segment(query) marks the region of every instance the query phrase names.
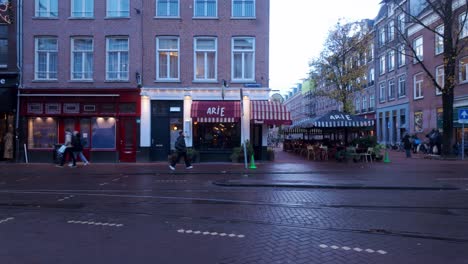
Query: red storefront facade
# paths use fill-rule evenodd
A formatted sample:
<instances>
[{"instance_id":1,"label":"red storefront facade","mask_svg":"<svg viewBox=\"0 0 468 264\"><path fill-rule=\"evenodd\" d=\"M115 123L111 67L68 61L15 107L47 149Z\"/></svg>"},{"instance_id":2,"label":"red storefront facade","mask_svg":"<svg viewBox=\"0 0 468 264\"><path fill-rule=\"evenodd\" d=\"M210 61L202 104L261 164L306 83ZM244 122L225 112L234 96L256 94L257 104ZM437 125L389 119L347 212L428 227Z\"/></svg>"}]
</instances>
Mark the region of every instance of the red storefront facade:
<instances>
[{"instance_id":1,"label":"red storefront facade","mask_svg":"<svg viewBox=\"0 0 468 264\"><path fill-rule=\"evenodd\" d=\"M58 144L63 143L66 129L80 132L83 139L85 156L92 162L136 162L136 156L139 131L138 124L140 113L140 95L136 90L115 90L107 92L95 90L58 90L52 93L48 90L21 90L20 122L23 133L20 137L21 148L28 151L23 155L31 162L46 162L52 160L54 147Z\"/></svg>"}]
</instances>

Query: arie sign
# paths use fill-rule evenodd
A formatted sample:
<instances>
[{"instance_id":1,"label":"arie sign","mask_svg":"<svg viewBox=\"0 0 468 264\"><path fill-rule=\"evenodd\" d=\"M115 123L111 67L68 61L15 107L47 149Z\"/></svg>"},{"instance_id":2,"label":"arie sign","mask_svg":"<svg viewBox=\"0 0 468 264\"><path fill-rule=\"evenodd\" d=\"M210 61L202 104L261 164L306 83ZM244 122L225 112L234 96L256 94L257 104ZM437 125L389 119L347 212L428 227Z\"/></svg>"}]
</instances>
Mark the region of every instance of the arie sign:
<instances>
[{"instance_id":1,"label":"arie sign","mask_svg":"<svg viewBox=\"0 0 468 264\"><path fill-rule=\"evenodd\" d=\"M207 116L213 116L224 117L225 115L225 107L222 107L219 106L215 107L208 107L207 112L206 111Z\"/></svg>"},{"instance_id":2,"label":"arie sign","mask_svg":"<svg viewBox=\"0 0 468 264\"><path fill-rule=\"evenodd\" d=\"M352 121L351 117L349 116L351 115L336 114L334 115L330 115L330 119L333 120L343 120Z\"/></svg>"}]
</instances>

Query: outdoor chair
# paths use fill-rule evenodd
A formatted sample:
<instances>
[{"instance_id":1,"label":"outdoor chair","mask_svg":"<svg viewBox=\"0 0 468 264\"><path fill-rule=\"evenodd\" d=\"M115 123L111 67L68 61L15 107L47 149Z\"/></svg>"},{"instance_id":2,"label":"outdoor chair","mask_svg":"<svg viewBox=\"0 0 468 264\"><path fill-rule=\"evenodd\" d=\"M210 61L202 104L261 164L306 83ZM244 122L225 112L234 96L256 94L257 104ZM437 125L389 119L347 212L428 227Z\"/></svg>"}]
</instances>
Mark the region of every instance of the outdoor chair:
<instances>
[{"instance_id":1,"label":"outdoor chair","mask_svg":"<svg viewBox=\"0 0 468 264\"><path fill-rule=\"evenodd\" d=\"M374 151L373 148L369 147L365 153L361 153L360 155L362 159L363 157L367 163L368 162L368 158L372 164L372 156Z\"/></svg>"},{"instance_id":2,"label":"outdoor chair","mask_svg":"<svg viewBox=\"0 0 468 264\"><path fill-rule=\"evenodd\" d=\"M316 158L314 147L314 146L309 145L308 147L307 145L307 159L310 160L311 155L314 161Z\"/></svg>"}]
</instances>

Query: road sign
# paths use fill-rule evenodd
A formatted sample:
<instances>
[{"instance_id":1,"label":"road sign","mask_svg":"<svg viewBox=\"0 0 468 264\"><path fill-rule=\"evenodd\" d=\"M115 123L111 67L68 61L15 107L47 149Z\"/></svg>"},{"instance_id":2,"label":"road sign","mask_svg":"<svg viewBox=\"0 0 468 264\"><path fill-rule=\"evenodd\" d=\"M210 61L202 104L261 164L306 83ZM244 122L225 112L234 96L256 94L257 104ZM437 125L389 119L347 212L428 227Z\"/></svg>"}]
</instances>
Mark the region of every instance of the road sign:
<instances>
[{"instance_id":1,"label":"road sign","mask_svg":"<svg viewBox=\"0 0 468 264\"><path fill-rule=\"evenodd\" d=\"M459 109L458 112L458 123L463 124L468 124L468 109L464 108L466 109Z\"/></svg>"}]
</instances>

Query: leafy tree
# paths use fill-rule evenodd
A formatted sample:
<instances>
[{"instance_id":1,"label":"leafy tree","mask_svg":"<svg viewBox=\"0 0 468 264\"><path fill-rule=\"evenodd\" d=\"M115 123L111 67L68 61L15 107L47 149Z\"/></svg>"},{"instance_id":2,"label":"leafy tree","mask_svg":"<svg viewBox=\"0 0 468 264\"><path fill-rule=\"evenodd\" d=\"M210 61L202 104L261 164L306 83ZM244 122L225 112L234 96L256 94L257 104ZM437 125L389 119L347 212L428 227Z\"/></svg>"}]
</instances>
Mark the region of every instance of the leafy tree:
<instances>
[{"instance_id":1,"label":"leafy tree","mask_svg":"<svg viewBox=\"0 0 468 264\"><path fill-rule=\"evenodd\" d=\"M332 99L342 104L344 113L354 113L353 98L354 91L361 90L366 84L366 75L367 73L366 56L371 36L369 33L371 24L369 20L356 21L358 22L343 23L340 21L330 30L323 49L318 58L313 59L310 63L311 70L309 78L315 80L319 83L324 83L326 88L316 90L316 96L324 96Z\"/></svg>"}]
</instances>

